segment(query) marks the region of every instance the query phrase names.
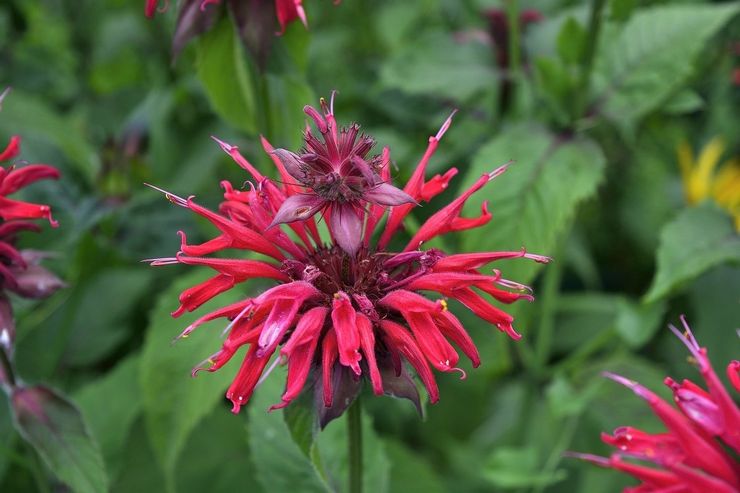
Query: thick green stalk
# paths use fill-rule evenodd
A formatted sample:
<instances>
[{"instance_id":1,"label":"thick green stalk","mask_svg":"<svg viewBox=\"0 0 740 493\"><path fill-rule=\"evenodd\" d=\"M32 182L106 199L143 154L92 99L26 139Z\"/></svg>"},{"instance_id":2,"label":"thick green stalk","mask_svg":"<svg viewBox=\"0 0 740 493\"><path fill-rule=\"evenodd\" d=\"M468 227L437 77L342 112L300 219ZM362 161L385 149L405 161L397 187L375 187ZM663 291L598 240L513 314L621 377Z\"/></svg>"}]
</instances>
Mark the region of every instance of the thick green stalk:
<instances>
[{"instance_id":1,"label":"thick green stalk","mask_svg":"<svg viewBox=\"0 0 740 493\"><path fill-rule=\"evenodd\" d=\"M363 464L362 451L362 427L361 416L362 416L360 395L358 396L350 407L347 412L348 436L349 485L349 493L362 493Z\"/></svg>"},{"instance_id":2,"label":"thick green stalk","mask_svg":"<svg viewBox=\"0 0 740 493\"><path fill-rule=\"evenodd\" d=\"M603 14L603 10L606 4L606 0L592 0L587 36L582 59L578 96L578 103L576 106L578 113L576 117L583 117L587 109L589 91L592 72L602 24Z\"/></svg>"}]
</instances>

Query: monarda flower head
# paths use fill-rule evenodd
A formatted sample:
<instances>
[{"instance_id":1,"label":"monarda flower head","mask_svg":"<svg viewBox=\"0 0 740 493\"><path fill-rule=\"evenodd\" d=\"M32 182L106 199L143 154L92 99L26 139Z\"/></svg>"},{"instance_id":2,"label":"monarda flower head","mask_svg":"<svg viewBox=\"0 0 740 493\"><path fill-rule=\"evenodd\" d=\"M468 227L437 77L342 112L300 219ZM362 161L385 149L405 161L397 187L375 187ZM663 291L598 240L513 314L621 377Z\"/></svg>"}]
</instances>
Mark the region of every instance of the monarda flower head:
<instances>
[{"instance_id":1,"label":"monarda flower head","mask_svg":"<svg viewBox=\"0 0 740 493\"><path fill-rule=\"evenodd\" d=\"M36 219L47 219L54 228L58 223L52 218L50 206L31 203L9 198L8 196L36 181L49 178L55 179L59 177L59 171L52 167L42 164L31 164L20 167L5 164L18 156L20 152L20 137L16 135L11 137L6 147L0 151L0 279L2 290L0 294L0 346L11 352L15 332L11 308L5 292L10 291L27 298L42 298L50 295L64 284L56 276L39 265L40 261L48 255L42 252L27 250L18 250L15 245L17 234L22 231L38 231L40 227L32 221ZM8 92L7 88L0 96L0 105Z\"/></svg>"},{"instance_id":2,"label":"monarda flower head","mask_svg":"<svg viewBox=\"0 0 740 493\"><path fill-rule=\"evenodd\" d=\"M492 299L503 303L532 298L529 288L503 278L498 270L483 272L485 266L502 259L523 257L543 263L550 259L522 251L451 254L421 246L439 235L485 225L491 218L485 202L479 218L460 217L465 201L506 169L506 165L484 175L458 197L426 220L400 252L386 249L404 219L418 202L430 200L444 190L457 169L426 179L426 167L451 121L450 116L436 135L430 138L427 150L403 190L391 186L389 149L385 148L379 156L368 157L373 140L359 135L357 124L339 131L330 105L323 103L323 116L310 106L304 109L317 125L324 141L320 141L307 130L305 147L298 153L274 149L264 138L261 143L279 170L280 183L265 177L241 155L237 147L216 141L254 180L242 191L223 181L224 200L217 212L205 209L191 197L186 199L164 191L170 201L208 219L219 231L219 236L195 246L181 232L181 248L176 257L151 260L153 266L177 263L208 266L218 275L183 292L174 317L193 310L220 293L252 278L271 278L277 285L252 298L247 298L202 316L183 331L183 337L205 322L219 318L229 318L224 346L193 371L217 371L243 346L248 348L240 369L226 394L236 412L248 402L257 383L278 364L287 364L287 382L281 401L272 408L282 408L295 399L307 385L314 387L321 426L341 414L356 396L364 376L376 395L388 394L408 398L419 406L419 394L404 365L412 366L428 391L432 404L438 400L439 392L432 370L462 373L455 344L477 367L480 363L479 352L458 318L448 308L447 298L456 299L476 315L517 340L512 317L492 303ZM213 253L235 249L262 254L267 260L206 257ZM323 242L320 227L326 228L330 242ZM330 219L321 224L318 210ZM421 292L432 292L442 296L427 297ZM379 225L388 212L380 235Z\"/></svg>"},{"instance_id":3,"label":"monarda flower head","mask_svg":"<svg viewBox=\"0 0 740 493\"><path fill-rule=\"evenodd\" d=\"M664 433L652 434L630 427L619 427L611 435L602 433L602 440L618 450L608 458L587 454L568 454L601 466L618 470L634 476L642 482L639 486L625 489L624 493L684 493L740 493L740 464L737 459L740 449L740 410L716 374L704 348L699 345L683 317L683 334L673 326L669 327L687 347L705 382L706 389L688 380L679 383L667 376L665 383L672 390L677 409L643 386L622 376L606 373L607 377L628 387L647 403L666 428ZM736 391L740 393L740 361L732 361L727 368L727 375ZM626 458L653 464L647 466Z\"/></svg>"}]
</instances>

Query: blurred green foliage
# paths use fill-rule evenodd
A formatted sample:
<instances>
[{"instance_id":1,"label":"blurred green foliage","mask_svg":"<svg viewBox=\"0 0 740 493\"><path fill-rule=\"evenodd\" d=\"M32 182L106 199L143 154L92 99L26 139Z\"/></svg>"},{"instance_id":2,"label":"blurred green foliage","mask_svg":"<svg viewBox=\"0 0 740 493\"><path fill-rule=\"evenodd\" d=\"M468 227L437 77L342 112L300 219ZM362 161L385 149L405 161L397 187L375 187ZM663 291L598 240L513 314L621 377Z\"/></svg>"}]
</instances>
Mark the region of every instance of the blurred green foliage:
<instances>
[{"instance_id":1,"label":"blurred green foliage","mask_svg":"<svg viewBox=\"0 0 740 493\"><path fill-rule=\"evenodd\" d=\"M454 107L460 110L429 168L434 174L454 164L461 172L438 204L481 175L511 159L516 163L468 206L473 213L488 199L494 219L487 227L444 239L446 249L459 251L526 249L556 258L548 267L513 260L501 267L506 278L534 284L537 302L512 307L524 340L514 343L470 317L462 317L481 350L483 365L462 382L449 375L439 376L442 398L419 419L411 405L388 398L365 398L365 488L376 492L613 492L630 480L561 456L564 450L606 452L598 433L623 424L656 428L642 402L600 377L601 370L617 371L660 391L664 375L691 376L684 349L663 327L684 312L718 366L739 355L736 326L740 318L740 240L729 213L710 202L686 205L675 150L682 141L697 150L716 135L727 140L726 158L740 154L740 87L734 82L740 38L737 2L644 1L346 0L334 8L329 1L306 0L310 30L296 23L274 40L268 63L260 68L242 45L228 18L194 41L173 62L169 49L176 13L145 19L141 0L9 0L0 5L0 87L13 86L0 114L0 143L12 134L23 135L23 160L53 164L63 171L61 183L37 184L27 195L53 206L61 228L23 239L24 245L59 252L50 264L70 285L44 302L15 301L18 323L16 366L25 382L48 384L72 400L44 393L62 425L60 443L72 444L71 453L47 448L38 423L18 420L27 442L18 438L5 402L0 403L0 491L78 491L166 491L343 491L347 470L342 419L317 436L303 408L266 414L284 384L280 368L258 390L246 413L233 417L221 396L235 368L190 379L188 370L219 347L219 327L204 327L189 339L170 344L189 320L169 318L179 292L203 274L178 268L149 268L141 259L172 255L178 248L177 229L203 241L208 227L143 185L145 181L214 206L220 199L219 179L241 183L245 177L208 137L214 134L233 144L264 171L271 168L258 140L261 133L280 147L296 148L305 122L302 107L337 89L336 113L341 124L356 121L391 150L400 182L409 176L427 141ZM517 21L530 8L539 12L535 21ZM417 222L437 207L419 210ZM509 26L502 36L496 16Z\"/></svg>"}]
</instances>

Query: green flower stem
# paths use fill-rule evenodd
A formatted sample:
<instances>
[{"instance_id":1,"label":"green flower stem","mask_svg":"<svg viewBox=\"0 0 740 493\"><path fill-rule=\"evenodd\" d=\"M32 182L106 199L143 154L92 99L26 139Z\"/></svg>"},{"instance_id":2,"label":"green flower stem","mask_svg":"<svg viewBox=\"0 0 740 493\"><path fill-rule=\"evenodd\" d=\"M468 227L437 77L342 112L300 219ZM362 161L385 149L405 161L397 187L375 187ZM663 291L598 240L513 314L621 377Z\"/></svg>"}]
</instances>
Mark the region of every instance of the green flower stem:
<instances>
[{"instance_id":1,"label":"green flower stem","mask_svg":"<svg viewBox=\"0 0 740 493\"><path fill-rule=\"evenodd\" d=\"M362 425L361 418L362 414L361 407L361 399L359 395L347 411L348 437L349 484L349 493L362 493L363 464L362 453Z\"/></svg>"},{"instance_id":2,"label":"green flower stem","mask_svg":"<svg viewBox=\"0 0 740 493\"><path fill-rule=\"evenodd\" d=\"M565 241L565 237L561 242L561 247L557 248L553 263L547 266L543 281L543 287L542 300L540 305L541 309L541 314L539 326L535 343L535 352L538 365L542 369L546 368L550 355L553 334L555 322L555 314L557 306L557 300L563 273L564 259L564 249L562 245Z\"/></svg>"},{"instance_id":3,"label":"green flower stem","mask_svg":"<svg viewBox=\"0 0 740 493\"><path fill-rule=\"evenodd\" d=\"M578 103L576 106L578 113L575 117L583 117L587 109L588 99L591 77L602 24L603 10L606 4L606 0L593 0L590 13L587 36L582 61L578 97Z\"/></svg>"},{"instance_id":4,"label":"green flower stem","mask_svg":"<svg viewBox=\"0 0 740 493\"><path fill-rule=\"evenodd\" d=\"M513 80L518 77L521 65L521 42L519 16L520 15L517 0L506 0L506 13L508 28L508 49L509 69Z\"/></svg>"},{"instance_id":5,"label":"green flower stem","mask_svg":"<svg viewBox=\"0 0 740 493\"><path fill-rule=\"evenodd\" d=\"M6 352L5 348L0 347L0 367L7 381L7 385L11 388L15 387L16 382L12 364L7 353Z\"/></svg>"}]
</instances>

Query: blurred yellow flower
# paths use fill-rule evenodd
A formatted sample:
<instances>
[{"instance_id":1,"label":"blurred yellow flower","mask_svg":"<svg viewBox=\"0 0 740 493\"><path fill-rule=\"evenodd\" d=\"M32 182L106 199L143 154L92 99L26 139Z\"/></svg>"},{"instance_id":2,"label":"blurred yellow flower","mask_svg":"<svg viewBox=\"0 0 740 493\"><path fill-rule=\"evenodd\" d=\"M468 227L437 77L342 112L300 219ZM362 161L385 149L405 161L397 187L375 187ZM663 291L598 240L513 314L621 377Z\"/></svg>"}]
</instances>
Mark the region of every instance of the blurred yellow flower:
<instances>
[{"instance_id":1,"label":"blurred yellow flower","mask_svg":"<svg viewBox=\"0 0 740 493\"><path fill-rule=\"evenodd\" d=\"M720 159L725 149L725 144L721 138L715 137L705 145L695 160L691 146L686 142L682 142L677 149L678 160L681 170L684 189L688 204L696 204L708 198L712 198L717 204L726 210L733 216L736 229L740 232L740 158L734 157L723 163L717 170Z\"/></svg>"}]
</instances>

